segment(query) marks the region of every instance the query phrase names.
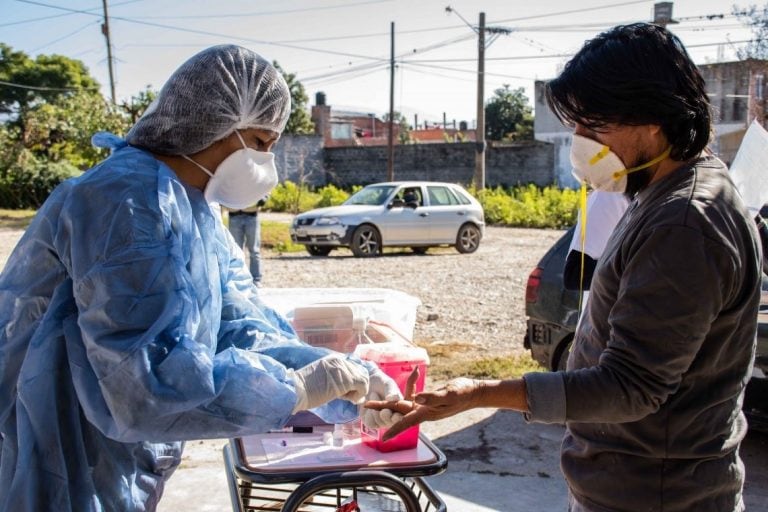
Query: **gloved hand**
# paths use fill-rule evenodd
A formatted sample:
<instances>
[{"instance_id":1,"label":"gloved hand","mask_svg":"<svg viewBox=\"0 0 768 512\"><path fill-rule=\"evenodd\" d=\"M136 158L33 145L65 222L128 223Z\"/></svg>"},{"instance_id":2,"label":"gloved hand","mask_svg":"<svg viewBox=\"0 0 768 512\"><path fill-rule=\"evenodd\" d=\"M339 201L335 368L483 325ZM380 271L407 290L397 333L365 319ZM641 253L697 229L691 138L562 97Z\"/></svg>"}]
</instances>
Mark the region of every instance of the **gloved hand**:
<instances>
[{"instance_id":1,"label":"gloved hand","mask_svg":"<svg viewBox=\"0 0 768 512\"><path fill-rule=\"evenodd\" d=\"M369 372L369 390L366 400L380 400L393 401L402 400L403 396L396 382L388 376L380 369L380 368L376 367ZM361 417L364 425L370 428L387 428L393 425L402 419L403 415L390 409L375 410L373 409L361 408Z\"/></svg>"},{"instance_id":2,"label":"gloved hand","mask_svg":"<svg viewBox=\"0 0 768 512\"><path fill-rule=\"evenodd\" d=\"M369 376L365 367L348 360L344 356L333 354L317 360L297 370L289 370L289 374L294 382L297 396L297 402L293 410L294 413L316 407L336 398L342 398L357 404L364 402L369 386Z\"/></svg>"}]
</instances>

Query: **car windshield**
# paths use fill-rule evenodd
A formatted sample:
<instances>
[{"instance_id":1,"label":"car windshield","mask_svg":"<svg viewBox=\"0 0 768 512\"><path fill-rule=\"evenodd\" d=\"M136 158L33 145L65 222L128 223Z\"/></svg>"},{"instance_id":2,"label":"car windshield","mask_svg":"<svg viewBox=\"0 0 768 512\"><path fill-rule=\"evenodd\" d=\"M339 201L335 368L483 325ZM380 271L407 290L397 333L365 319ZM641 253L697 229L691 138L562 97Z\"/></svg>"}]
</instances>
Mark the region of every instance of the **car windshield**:
<instances>
[{"instance_id":1,"label":"car windshield","mask_svg":"<svg viewBox=\"0 0 768 512\"><path fill-rule=\"evenodd\" d=\"M384 204L395 187L392 185L372 185L364 188L356 193L346 200L343 204L348 205L367 205L371 206Z\"/></svg>"}]
</instances>

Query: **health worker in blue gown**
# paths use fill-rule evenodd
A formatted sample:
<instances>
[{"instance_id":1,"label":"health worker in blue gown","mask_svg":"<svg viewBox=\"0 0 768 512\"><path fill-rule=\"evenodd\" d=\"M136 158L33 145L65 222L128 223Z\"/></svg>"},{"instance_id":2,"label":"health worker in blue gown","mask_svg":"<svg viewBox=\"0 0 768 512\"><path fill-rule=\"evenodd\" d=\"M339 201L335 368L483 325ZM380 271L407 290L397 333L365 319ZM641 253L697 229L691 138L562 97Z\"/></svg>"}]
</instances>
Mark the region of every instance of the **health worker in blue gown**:
<instances>
[{"instance_id":1,"label":"health worker in blue gown","mask_svg":"<svg viewBox=\"0 0 768 512\"><path fill-rule=\"evenodd\" d=\"M95 135L93 143L113 150L106 160L54 190L14 250L0 276L0 511L155 511L166 481L179 463L184 440L243 436L282 426L296 412L309 409L330 423L351 420L358 415L358 403L368 397L398 394L397 385L372 364L301 343L288 323L260 301L242 254L210 204L242 209L264 197L278 181L271 149L284 128L290 112L290 92L283 78L267 60L244 48L222 44L190 57L169 79L147 111L123 139L104 133ZM372 426L387 426L394 418L366 413L363 421Z\"/></svg>"}]
</instances>

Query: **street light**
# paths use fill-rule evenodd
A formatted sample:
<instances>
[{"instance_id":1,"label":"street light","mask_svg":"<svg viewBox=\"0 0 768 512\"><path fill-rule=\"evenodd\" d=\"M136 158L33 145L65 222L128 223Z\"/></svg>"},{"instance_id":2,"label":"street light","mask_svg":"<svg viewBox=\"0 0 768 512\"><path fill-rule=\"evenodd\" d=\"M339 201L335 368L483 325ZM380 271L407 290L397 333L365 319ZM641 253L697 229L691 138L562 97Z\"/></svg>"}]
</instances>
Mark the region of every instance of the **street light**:
<instances>
[{"instance_id":1,"label":"street light","mask_svg":"<svg viewBox=\"0 0 768 512\"><path fill-rule=\"evenodd\" d=\"M484 83L484 74L485 50L501 35L511 33L511 29L500 27L485 27L485 12L479 12L479 24L477 28L471 25L460 13L450 6L446 6L445 11L456 15L471 29L478 34L478 69L477 102L476 143L475 166L474 182L477 189L481 190L485 188L485 151L486 147L485 138ZM491 35L486 41L486 33Z\"/></svg>"}]
</instances>

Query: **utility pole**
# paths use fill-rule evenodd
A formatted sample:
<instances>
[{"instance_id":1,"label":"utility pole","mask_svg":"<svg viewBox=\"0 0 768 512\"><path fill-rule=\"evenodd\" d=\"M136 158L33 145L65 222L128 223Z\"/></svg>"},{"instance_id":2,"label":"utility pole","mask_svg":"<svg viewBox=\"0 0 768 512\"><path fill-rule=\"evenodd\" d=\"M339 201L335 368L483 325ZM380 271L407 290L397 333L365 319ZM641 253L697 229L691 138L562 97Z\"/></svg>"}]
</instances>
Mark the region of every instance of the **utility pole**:
<instances>
[{"instance_id":1,"label":"utility pole","mask_svg":"<svg viewBox=\"0 0 768 512\"><path fill-rule=\"evenodd\" d=\"M477 95L477 112L476 135L475 172L474 180L477 190L483 190L485 186L485 136L484 91L484 71L485 49L485 13L480 11L479 18L478 43L478 72Z\"/></svg>"},{"instance_id":2,"label":"utility pole","mask_svg":"<svg viewBox=\"0 0 768 512\"><path fill-rule=\"evenodd\" d=\"M394 130L394 85L395 63L395 56L394 31L395 24L391 21L391 47L390 70L390 91L389 114L388 139L388 153L387 176L387 181L394 181L394 142L393 138Z\"/></svg>"},{"instance_id":3,"label":"utility pole","mask_svg":"<svg viewBox=\"0 0 768 512\"><path fill-rule=\"evenodd\" d=\"M107 0L102 0L104 16L104 21L101 26L101 30L106 39L107 47L107 55L109 76L110 82L111 100L113 104L116 104L115 86L113 68L113 61L109 25Z\"/></svg>"},{"instance_id":4,"label":"utility pole","mask_svg":"<svg viewBox=\"0 0 768 512\"><path fill-rule=\"evenodd\" d=\"M479 24L478 28L473 27L463 16L450 6L446 6L446 12L455 14L470 28L478 34L478 72L477 95L477 117L475 125L476 137L474 184L479 191L485 188L485 152L486 148L485 135L484 88L485 49L502 34L509 34L512 30L501 27L485 27L485 12L479 12ZM486 33L491 34L486 43Z\"/></svg>"}]
</instances>

